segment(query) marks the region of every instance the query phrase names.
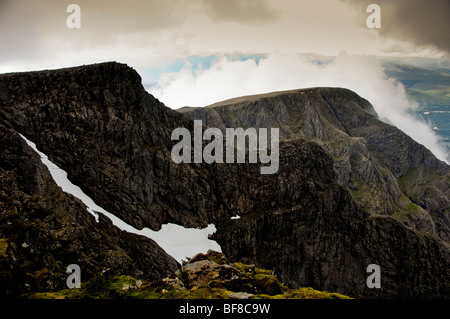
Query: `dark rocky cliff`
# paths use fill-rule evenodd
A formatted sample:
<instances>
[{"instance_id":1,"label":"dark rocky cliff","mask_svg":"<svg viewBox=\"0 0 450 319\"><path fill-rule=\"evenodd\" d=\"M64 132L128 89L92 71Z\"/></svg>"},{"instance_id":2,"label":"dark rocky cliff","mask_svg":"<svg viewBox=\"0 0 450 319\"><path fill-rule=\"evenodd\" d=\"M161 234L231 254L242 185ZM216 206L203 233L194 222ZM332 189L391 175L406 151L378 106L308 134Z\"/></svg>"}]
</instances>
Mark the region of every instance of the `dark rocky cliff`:
<instances>
[{"instance_id":1,"label":"dark rocky cliff","mask_svg":"<svg viewBox=\"0 0 450 319\"><path fill-rule=\"evenodd\" d=\"M448 216L447 186L448 167L419 147L418 160L402 165L393 157L396 169L391 172L380 168L392 164L380 155L393 150L383 142L382 134L365 142L355 133L351 133L351 125L368 131L380 125L369 105L353 93L340 89L317 89L305 94L299 93L309 110L291 111L297 103L296 96L285 94L263 102L266 112L252 110L249 104L247 113L224 110L224 114L207 111L207 116L216 120L205 123L214 126L280 127L284 139L280 144L280 169L276 175L260 175L259 164L174 164L170 156L172 130L178 127L194 128L192 119L169 109L145 91L138 73L125 65L113 63L95 65L59 70L0 75L0 119L3 151L1 160L2 182L0 233L7 246L0 264L16 270L6 272L4 278L19 290L24 289L26 273L41 273L44 268L56 274L56 278L65 278L63 266L78 258L87 265L114 268L120 273L131 272L133 276L161 278L176 267L175 262L150 240L118 231L104 217L97 225L81 203L57 188L38 159L20 139L17 132L26 136L55 163L68 172L69 179L80 187L100 205L137 228L148 227L156 230L164 223L171 222L191 227L203 227L212 222L218 227L215 237L229 260L251 262L258 266L273 269L283 282L294 287L311 286L316 289L334 291L357 297L449 297L450 276L446 268L450 260L450 247L444 242L447 223L434 221L427 210L433 208L437 216ZM376 263L382 269L382 289L366 288L366 266ZM29 254L17 258L24 237L33 239L32 234L37 234L35 256L49 256L36 262ZM432 196L425 196L410 185L422 184L438 192L439 201ZM404 209L404 205L415 212L405 223L390 216ZM387 207L381 215L373 213L366 189L377 191L373 197L373 207ZM340 145L321 143L322 139L312 137L326 135L330 137L342 136ZM111 258L99 259L105 250L124 257L115 266ZM341 134L327 126L324 119L332 120L348 134ZM34 198L44 206L36 213L25 198ZM70 238L60 244L58 237L68 223ZM384 183L355 185L368 176ZM26 228L19 223L26 214L33 216ZM394 147L400 147L389 139L391 127L385 126L386 140ZM438 177L427 176L431 164ZM298 121L299 127L290 135L293 121ZM327 98L332 108L320 108ZM307 115L317 120L303 123ZM39 276L45 283L50 274ZM70 254L63 249L75 245ZM45 245L39 242L40 237L46 238ZM278 125L288 120L289 127ZM316 92L325 92L319 100ZM241 219L229 219L238 213ZM408 138L401 137L416 148ZM363 160L364 153L371 161ZM424 226L419 228L419 218Z\"/></svg>"},{"instance_id":2,"label":"dark rocky cliff","mask_svg":"<svg viewBox=\"0 0 450 319\"><path fill-rule=\"evenodd\" d=\"M115 274L127 273L149 280L159 279L177 269L177 263L152 241L144 237L123 232L113 226L108 219L100 215L98 224L87 211L81 201L63 192L56 184L38 156L15 131L0 124L0 146L2 150L0 158L0 234L5 248L0 257L0 278L1 288L0 295L15 295L33 291L45 291L61 289L66 286L66 267L74 263L82 268L82 280L87 280L97 273L109 269Z\"/></svg>"},{"instance_id":3,"label":"dark rocky cliff","mask_svg":"<svg viewBox=\"0 0 450 319\"><path fill-rule=\"evenodd\" d=\"M280 137L286 139L304 138L319 143L333 158L338 183L349 189L355 200L372 213L380 215L389 215L422 232L437 236L450 244L450 169L448 165L440 161L427 149L395 127L378 120L378 116L370 103L350 90L326 88L314 88L243 97L222 102L203 108L185 108L180 111L197 119L202 119L205 125L219 128L232 127L280 127Z\"/></svg>"}]
</instances>

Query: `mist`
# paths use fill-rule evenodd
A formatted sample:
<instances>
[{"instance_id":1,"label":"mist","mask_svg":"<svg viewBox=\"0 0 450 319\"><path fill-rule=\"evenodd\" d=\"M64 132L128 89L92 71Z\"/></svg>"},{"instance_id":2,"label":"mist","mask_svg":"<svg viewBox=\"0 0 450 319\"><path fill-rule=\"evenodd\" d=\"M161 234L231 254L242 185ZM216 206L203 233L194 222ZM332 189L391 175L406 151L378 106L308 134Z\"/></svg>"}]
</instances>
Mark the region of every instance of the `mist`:
<instances>
[{"instance_id":1,"label":"mist","mask_svg":"<svg viewBox=\"0 0 450 319\"><path fill-rule=\"evenodd\" d=\"M415 140L429 149L438 159L450 163L448 151L440 138L433 130L428 123L422 121L410 113L418 108L418 104L408 99L405 89L402 84L386 77L378 58L372 56L356 55L350 55L344 52L334 58L330 59L323 63L307 55L292 55L270 54L261 60L248 59L244 61L236 60L231 60L225 56L219 58L207 69L194 69L188 62L179 72L165 73L159 79L158 84L150 88L149 92L171 108L175 109L185 106L206 106L219 101L241 96L277 91L321 86L328 87L340 87L350 89L369 101L373 105L381 120L396 126Z\"/></svg>"}]
</instances>

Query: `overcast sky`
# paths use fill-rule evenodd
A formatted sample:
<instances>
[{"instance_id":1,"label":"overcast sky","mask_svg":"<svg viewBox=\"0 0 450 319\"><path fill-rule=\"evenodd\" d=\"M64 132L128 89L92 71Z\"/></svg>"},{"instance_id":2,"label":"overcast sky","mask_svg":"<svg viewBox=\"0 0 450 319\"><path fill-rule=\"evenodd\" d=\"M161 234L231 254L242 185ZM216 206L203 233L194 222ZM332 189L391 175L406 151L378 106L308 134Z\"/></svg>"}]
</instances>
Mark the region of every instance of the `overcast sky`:
<instances>
[{"instance_id":1,"label":"overcast sky","mask_svg":"<svg viewBox=\"0 0 450 319\"><path fill-rule=\"evenodd\" d=\"M0 0L0 72L27 69L37 69L76 65L109 60L115 60L139 67L154 67L184 56L230 53L258 54L279 53L315 53L329 55L336 55L343 51L354 54L437 56L450 50L448 31L450 27L450 0L388 0L167 0L90 0ZM382 28L378 30L367 28L366 20L370 13L366 12L367 5L372 2L380 4L382 11ZM81 29L67 29L66 21L69 14L65 10L70 3L77 3L81 9Z\"/></svg>"}]
</instances>

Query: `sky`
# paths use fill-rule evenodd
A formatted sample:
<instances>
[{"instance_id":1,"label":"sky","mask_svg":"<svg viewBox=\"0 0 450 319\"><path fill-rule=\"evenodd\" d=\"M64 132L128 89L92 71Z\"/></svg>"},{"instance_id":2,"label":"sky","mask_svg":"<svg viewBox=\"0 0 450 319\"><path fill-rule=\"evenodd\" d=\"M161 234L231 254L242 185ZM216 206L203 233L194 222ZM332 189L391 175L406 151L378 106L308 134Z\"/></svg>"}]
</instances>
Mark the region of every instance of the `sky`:
<instances>
[{"instance_id":1,"label":"sky","mask_svg":"<svg viewBox=\"0 0 450 319\"><path fill-rule=\"evenodd\" d=\"M436 65L450 66L450 1L446 0L186 0L58 0L0 0L0 73L58 68L109 61L115 61L128 64L139 72L148 91L174 110L184 106L203 106L238 96L314 86L347 87L370 101L383 119L392 123L429 148L441 159L446 159L446 154L432 130L408 114L418 106L408 100L401 84L385 77L379 58L415 58L432 62ZM366 12L369 4L377 4L380 9L381 28L368 28L367 20L373 12ZM80 7L80 28L68 28L67 21L74 12L67 12L67 7L73 3Z\"/></svg>"},{"instance_id":2,"label":"sky","mask_svg":"<svg viewBox=\"0 0 450 319\"><path fill-rule=\"evenodd\" d=\"M163 66L184 57L230 54L287 54L312 53L335 56L343 51L352 54L442 56L450 51L448 32L450 28L450 3L446 0L268 0L129 0L127 2L115 0L0 0L0 71L52 68L113 60L118 60L133 66L150 68ZM381 10L382 27L378 29L368 29L366 22L369 15L366 10L369 3L379 3ZM70 3L79 4L81 28L68 29L66 21L70 14L65 11Z\"/></svg>"}]
</instances>

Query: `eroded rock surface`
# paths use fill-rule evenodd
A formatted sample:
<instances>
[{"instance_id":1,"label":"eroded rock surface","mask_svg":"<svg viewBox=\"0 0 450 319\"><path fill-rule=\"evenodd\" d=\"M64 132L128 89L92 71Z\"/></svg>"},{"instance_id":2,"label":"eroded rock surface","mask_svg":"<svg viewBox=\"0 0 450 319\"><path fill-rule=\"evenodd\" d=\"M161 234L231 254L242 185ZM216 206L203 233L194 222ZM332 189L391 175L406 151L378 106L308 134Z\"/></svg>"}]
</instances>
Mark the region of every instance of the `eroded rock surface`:
<instances>
[{"instance_id":1,"label":"eroded rock surface","mask_svg":"<svg viewBox=\"0 0 450 319\"><path fill-rule=\"evenodd\" d=\"M97 225L82 203L58 189L36 156L19 137L19 132L32 141L57 165L68 172L69 179L104 208L137 228L148 227L156 230L169 222L191 227L203 227L213 222L218 230L214 236L230 262L244 261L273 271L284 283L293 287L310 287L358 297L449 297L450 275L447 269L450 259L448 241L448 166L438 160L427 150L393 127L379 121L369 103L349 90L322 88L280 94L204 109L206 125L218 127L279 127L283 137L280 143L280 169L275 175L260 175L260 164L175 164L170 157L172 147L171 132L180 126L193 131L192 118L169 109L143 89L139 75L126 65L115 63L93 65L59 70L0 75L0 121L2 136L0 225L2 278L20 290L26 290L26 273L36 274L44 284L37 284L29 289L53 288L48 279L57 287L65 284L65 267L76 260L89 266L114 268L118 275L141 274L136 278L163 277L177 267L175 262L150 240L118 231L103 217ZM366 285L368 264L378 264L382 271L382 289L368 289ZM17 272L7 270L12 266Z\"/></svg>"}]
</instances>

